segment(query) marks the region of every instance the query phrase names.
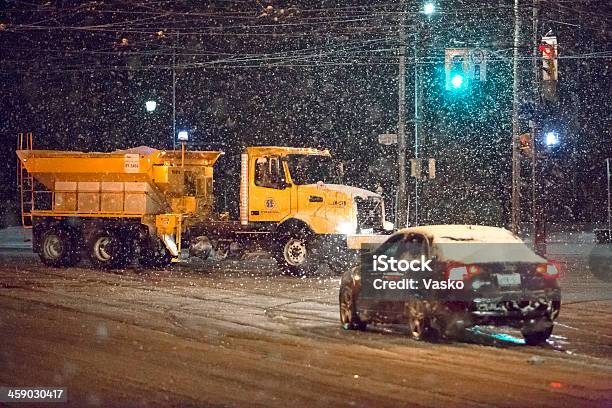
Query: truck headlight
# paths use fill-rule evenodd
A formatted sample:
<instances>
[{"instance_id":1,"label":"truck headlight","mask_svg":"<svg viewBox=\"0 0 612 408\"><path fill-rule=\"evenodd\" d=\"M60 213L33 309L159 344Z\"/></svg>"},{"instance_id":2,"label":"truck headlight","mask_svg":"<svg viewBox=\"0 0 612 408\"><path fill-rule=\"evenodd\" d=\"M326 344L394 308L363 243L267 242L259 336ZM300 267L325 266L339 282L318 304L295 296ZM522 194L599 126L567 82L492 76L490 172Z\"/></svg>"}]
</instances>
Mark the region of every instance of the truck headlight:
<instances>
[{"instance_id":1,"label":"truck headlight","mask_svg":"<svg viewBox=\"0 0 612 408\"><path fill-rule=\"evenodd\" d=\"M338 225L336 229L339 234L349 235L350 234L354 234L356 230L356 226L352 223L348 222L343 222Z\"/></svg>"}]
</instances>

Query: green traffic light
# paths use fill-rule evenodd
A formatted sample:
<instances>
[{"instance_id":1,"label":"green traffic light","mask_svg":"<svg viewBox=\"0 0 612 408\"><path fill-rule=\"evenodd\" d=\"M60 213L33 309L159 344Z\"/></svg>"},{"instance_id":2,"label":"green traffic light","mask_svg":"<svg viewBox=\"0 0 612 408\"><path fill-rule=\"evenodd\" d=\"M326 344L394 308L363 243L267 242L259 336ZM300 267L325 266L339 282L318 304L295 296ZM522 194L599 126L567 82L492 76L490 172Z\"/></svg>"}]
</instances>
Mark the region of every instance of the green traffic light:
<instances>
[{"instance_id":1,"label":"green traffic light","mask_svg":"<svg viewBox=\"0 0 612 408\"><path fill-rule=\"evenodd\" d=\"M428 16L434 13L435 9L435 5L433 3L429 2L424 5L424 9L423 10L424 14L428 15Z\"/></svg>"},{"instance_id":2,"label":"green traffic light","mask_svg":"<svg viewBox=\"0 0 612 408\"><path fill-rule=\"evenodd\" d=\"M452 86L456 89L460 89L463 85L464 83L464 79L462 75L457 74L452 77L451 82Z\"/></svg>"}]
</instances>

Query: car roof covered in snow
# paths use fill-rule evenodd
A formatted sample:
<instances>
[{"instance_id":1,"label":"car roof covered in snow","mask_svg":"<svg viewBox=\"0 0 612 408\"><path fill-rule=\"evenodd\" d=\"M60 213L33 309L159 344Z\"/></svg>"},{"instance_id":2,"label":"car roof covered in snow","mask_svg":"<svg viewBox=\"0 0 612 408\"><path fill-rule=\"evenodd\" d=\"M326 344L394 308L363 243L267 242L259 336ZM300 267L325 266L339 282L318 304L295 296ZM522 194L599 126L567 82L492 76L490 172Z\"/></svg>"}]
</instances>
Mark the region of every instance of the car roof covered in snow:
<instances>
[{"instance_id":1,"label":"car roof covered in snow","mask_svg":"<svg viewBox=\"0 0 612 408\"><path fill-rule=\"evenodd\" d=\"M503 243L521 243L522 240L504 228L476 225L431 225L425 226L411 227L400 230L399 232L418 233L427 236L430 240L438 242L464 242L468 241L472 242Z\"/></svg>"},{"instance_id":2,"label":"car roof covered in snow","mask_svg":"<svg viewBox=\"0 0 612 408\"><path fill-rule=\"evenodd\" d=\"M503 228L473 225L434 225L405 228L397 232L402 233L417 233L426 236L434 246L433 250L440 260L460 262L465 264L476 263L520 262L535 263L542 263L547 261L533 252L520 238Z\"/></svg>"}]
</instances>

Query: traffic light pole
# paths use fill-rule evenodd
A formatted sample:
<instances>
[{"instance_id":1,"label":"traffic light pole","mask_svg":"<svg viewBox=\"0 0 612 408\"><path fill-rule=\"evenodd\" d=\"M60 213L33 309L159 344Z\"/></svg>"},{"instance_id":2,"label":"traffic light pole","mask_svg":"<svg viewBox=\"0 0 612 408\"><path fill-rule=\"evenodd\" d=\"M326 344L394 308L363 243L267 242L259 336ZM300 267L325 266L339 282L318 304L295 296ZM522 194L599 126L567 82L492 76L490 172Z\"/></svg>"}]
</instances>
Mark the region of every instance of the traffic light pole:
<instances>
[{"instance_id":1,"label":"traffic light pole","mask_svg":"<svg viewBox=\"0 0 612 408\"><path fill-rule=\"evenodd\" d=\"M406 22L405 1L401 0L402 12L400 22L400 28L399 41L400 45L399 52L398 94L398 123L397 127L398 161L398 186L396 220L396 226L400 228L407 226L407 208L406 177L406 108L405 104L406 90L406 82L405 78L406 64L406 35L405 28Z\"/></svg>"},{"instance_id":2,"label":"traffic light pole","mask_svg":"<svg viewBox=\"0 0 612 408\"><path fill-rule=\"evenodd\" d=\"M518 70L520 25L519 4L519 0L514 0L514 30L513 53L513 92L512 115L512 135L511 139L512 145L512 184L511 207L511 229L514 234L518 234L520 230L520 187L521 183L520 164L520 155L518 143L519 132L520 133L518 112L519 108L519 81Z\"/></svg>"},{"instance_id":3,"label":"traffic light pole","mask_svg":"<svg viewBox=\"0 0 612 408\"><path fill-rule=\"evenodd\" d=\"M179 37L179 33L177 31L176 36L173 48L172 61L172 110L173 132L173 150L176 150L176 140L177 136L176 129L176 49Z\"/></svg>"},{"instance_id":4,"label":"traffic light pole","mask_svg":"<svg viewBox=\"0 0 612 408\"><path fill-rule=\"evenodd\" d=\"M419 71L420 67L418 63L419 33L422 24L418 21L415 26L414 45L414 93L414 157L418 162L420 155L420 147L421 105L421 88ZM420 175L417 174L415 178L414 207L414 225L419 226L419 191Z\"/></svg>"}]
</instances>

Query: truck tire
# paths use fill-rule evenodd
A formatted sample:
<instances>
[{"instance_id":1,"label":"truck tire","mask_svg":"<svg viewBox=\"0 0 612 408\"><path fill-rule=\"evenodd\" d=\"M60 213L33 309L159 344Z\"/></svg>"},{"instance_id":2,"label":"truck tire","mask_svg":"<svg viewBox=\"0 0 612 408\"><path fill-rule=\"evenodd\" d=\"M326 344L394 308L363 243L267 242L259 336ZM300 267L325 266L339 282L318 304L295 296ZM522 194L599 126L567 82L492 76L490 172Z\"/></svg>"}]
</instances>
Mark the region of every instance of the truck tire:
<instances>
[{"instance_id":1,"label":"truck tire","mask_svg":"<svg viewBox=\"0 0 612 408\"><path fill-rule=\"evenodd\" d=\"M45 265L55 267L67 267L76 265L80 259L80 252L75 238L66 229L55 227L47 230L42 233L40 239L40 247L39 256L41 260Z\"/></svg>"},{"instance_id":2,"label":"truck tire","mask_svg":"<svg viewBox=\"0 0 612 408\"><path fill-rule=\"evenodd\" d=\"M302 232L298 232L280 235L276 242L274 250L274 257L281 270L286 273L296 276L305 276L314 274L320 265L317 237L302 230Z\"/></svg>"},{"instance_id":3,"label":"truck tire","mask_svg":"<svg viewBox=\"0 0 612 408\"><path fill-rule=\"evenodd\" d=\"M133 262L134 251L133 244L131 240L119 231L109 230L100 230L93 235L89 244L89 253L90 259L94 267L109 269L119 269L124 268Z\"/></svg>"}]
</instances>

